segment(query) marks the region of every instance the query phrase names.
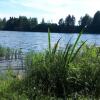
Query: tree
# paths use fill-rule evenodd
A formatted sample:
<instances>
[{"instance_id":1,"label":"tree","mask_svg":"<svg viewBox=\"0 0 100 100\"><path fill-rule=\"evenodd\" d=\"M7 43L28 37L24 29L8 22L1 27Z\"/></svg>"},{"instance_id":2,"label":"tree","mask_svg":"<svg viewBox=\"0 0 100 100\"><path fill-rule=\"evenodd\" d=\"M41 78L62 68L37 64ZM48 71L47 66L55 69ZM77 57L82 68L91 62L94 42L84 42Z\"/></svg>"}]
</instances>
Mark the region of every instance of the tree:
<instances>
[{"instance_id":1,"label":"tree","mask_svg":"<svg viewBox=\"0 0 100 100\"><path fill-rule=\"evenodd\" d=\"M64 25L64 21L63 18L61 18L58 23L60 25Z\"/></svg>"},{"instance_id":2,"label":"tree","mask_svg":"<svg viewBox=\"0 0 100 100\"><path fill-rule=\"evenodd\" d=\"M5 26L5 30L14 30L14 18L12 17L10 17L8 21L7 21Z\"/></svg>"},{"instance_id":3,"label":"tree","mask_svg":"<svg viewBox=\"0 0 100 100\"><path fill-rule=\"evenodd\" d=\"M60 20L59 18L58 24L51 22L53 21L49 21L45 22L44 17L42 20L38 25L38 19L36 18L28 18L25 16L19 16L19 18L14 17L10 17L7 21L6 18L2 19L0 17L0 30L4 30L17 31L32 31L36 32L34 31L43 32L47 32L49 26L49 28L50 28L52 32L77 32L81 31L81 29L85 28L85 31L88 32L98 32L99 34L100 30L100 11L97 11L94 16L94 18L92 18L87 14L84 16L80 18L79 22L79 26L77 25L75 25L75 18L74 16L69 14L65 19L61 18Z\"/></svg>"},{"instance_id":4,"label":"tree","mask_svg":"<svg viewBox=\"0 0 100 100\"><path fill-rule=\"evenodd\" d=\"M65 20L65 25L68 26L74 26L75 24L75 18L72 14L72 16L70 15L68 15Z\"/></svg>"},{"instance_id":5,"label":"tree","mask_svg":"<svg viewBox=\"0 0 100 100\"><path fill-rule=\"evenodd\" d=\"M0 19L0 30L2 30L2 19Z\"/></svg>"},{"instance_id":6,"label":"tree","mask_svg":"<svg viewBox=\"0 0 100 100\"><path fill-rule=\"evenodd\" d=\"M93 24L96 25L100 25L100 11L97 11L94 16L93 20Z\"/></svg>"},{"instance_id":7,"label":"tree","mask_svg":"<svg viewBox=\"0 0 100 100\"><path fill-rule=\"evenodd\" d=\"M92 31L95 32L100 32L100 11L97 11L94 16L91 26Z\"/></svg>"},{"instance_id":8,"label":"tree","mask_svg":"<svg viewBox=\"0 0 100 100\"><path fill-rule=\"evenodd\" d=\"M73 14L72 16L72 20L71 25L74 26L75 26L75 18Z\"/></svg>"},{"instance_id":9,"label":"tree","mask_svg":"<svg viewBox=\"0 0 100 100\"><path fill-rule=\"evenodd\" d=\"M30 24L30 28L31 32L38 24L38 22L37 18L31 18L29 20Z\"/></svg>"},{"instance_id":10,"label":"tree","mask_svg":"<svg viewBox=\"0 0 100 100\"><path fill-rule=\"evenodd\" d=\"M6 18L3 18L1 25L2 23L1 28L3 30L4 30L6 22Z\"/></svg>"},{"instance_id":11,"label":"tree","mask_svg":"<svg viewBox=\"0 0 100 100\"><path fill-rule=\"evenodd\" d=\"M83 27L81 28L87 27L91 24L92 20L92 19L87 13L85 16L80 18L79 22L79 26Z\"/></svg>"},{"instance_id":12,"label":"tree","mask_svg":"<svg viewBox=\"0 0 100 100\"><path fill-rule=\"evenodd\" d=\"M41 22L41 24L45 24L45 22L44 17Z\"/></svg>"},{"instance_id":13,"label":"tree","mask_svg":"<svg viewBox=\"0 0 100 100\"><path fill-rule=\"evenodd\" d=\"M26 16L19 16L19 20L18 18L19 24L19 30L22 31L28 31L30 29L30 25L29 21Z\"/></svg>"}]
</instances>

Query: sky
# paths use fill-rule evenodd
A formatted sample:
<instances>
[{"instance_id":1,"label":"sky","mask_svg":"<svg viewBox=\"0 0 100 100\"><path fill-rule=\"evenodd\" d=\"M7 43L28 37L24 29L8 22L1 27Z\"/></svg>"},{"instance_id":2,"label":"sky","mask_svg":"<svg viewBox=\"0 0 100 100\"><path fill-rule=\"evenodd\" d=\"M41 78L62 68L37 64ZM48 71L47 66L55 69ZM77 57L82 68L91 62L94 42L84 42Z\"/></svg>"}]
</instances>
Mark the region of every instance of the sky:
<instances>
[{"instance_id":1,"label":"sky","mask_svg":"<svg viewBox=\"0 0 100 100\"><path fill-rule=\"evenodd\" d=\"M33 17L37 17L39 21L41 21L43 17L46 21L50 21L55 23L55 22L57 23L60 18L64 18L69 14L74 15L76 18L76 20L79 20L80 17L85 15L87 12L90 16L94 17L92 16L94 15L96 11L100 10L100 0L0 0L0 18L7 17L5 18L9 18L11 16L16 16L14 17L22 16Z\"/></svg>"}]
</instances>

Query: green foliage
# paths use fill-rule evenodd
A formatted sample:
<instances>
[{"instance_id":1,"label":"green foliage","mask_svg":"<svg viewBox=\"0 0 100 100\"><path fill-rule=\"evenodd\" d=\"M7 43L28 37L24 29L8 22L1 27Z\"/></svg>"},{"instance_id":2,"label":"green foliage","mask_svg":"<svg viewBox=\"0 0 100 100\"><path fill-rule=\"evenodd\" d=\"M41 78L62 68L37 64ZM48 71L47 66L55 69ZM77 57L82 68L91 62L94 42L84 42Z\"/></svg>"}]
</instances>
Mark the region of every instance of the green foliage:
<instances>
[{"instance_id":1,"label":"green foliage","mask_svg":"<svg viewBox=\"0 0 100 100\"><path fill-rule=\"evenodd\" d=\"M19 50L15 49L17 50L13 49L12 49L8 47L4 47L0 45L0 60L6 60L19 59L22 53L21 49L17 49Z\"/></svg>"},{"instance_id":2,"label":"green foliage","mask_svg":"<svg viewBox=\"0 0 100 100\"><path fill-rule=\"evenodd\" d=\"M73 16L69 15L68 15L65 20L65 25L68 26L75 26L75 17L72 15Z\"/></svg>"},{"instance_id":3,"label":"green foliage","mask_svg":"<svg viewBox=\"0 0 100 100\"><path fill-rule=\"evenodd\" d=\"M50 33L50 29L48 27L48 43L49 51L51 54L51 40Z\"/></svg>"},{"instance_id":4,"label":"green foliage","mask_svg":"<svg viewBox=\"0 0 100 100\"><path fill-rule=\"evenodd\" d=\"M92 18L87 14L86 15L80 18L79 23L79 24L82 28L90 26L92 22Z\"/></svg>"},{"instance_id":5,"label":"green foliage","mask_svg":"<svg viewBox=\"0 0 100 100\"><path fill-rule=\"evenodd\" d=\"M80 46L78 46L78 42L82 33L81 31L78 37L77 36L76 42L72 45L70 45L70 39L69 42L67 44L65 49L64 50L60 50L59 51L58 46L60 39L57 42L54 46L55 47L51 48L50 37L50 31L48 34L48 38L49 44L48 42L49 48L50 49L46 51L41 53L32 52L27 54L26 59L26 66L28 66L27 75L25 82L26 83L25 86L29 87L24 89L27 91L28 91L27 94L30 98L30 93L32 98L29 99L33 100L31 99L35 96L31 94L34 92L37 94L35 95L42 95L40 94L59 97L64 98L71 96L76 93L80 93L78 94L81 95L87 96L93 95L89 92L91 91L90 86L92 89L91 84L93 83L89 81L89 79L90 78L92 79L93 74L92 76L90 73L91 71L91 73L95 70L91 68L96 68L96 64L92 62L91 62L92 58L95 62L95 58L93 57L99 57L98 59L99 61L100 55L99 55L100 51L94 45L92 48L92 46L88 48L88 45L84 44L87 42L82 42ZM90 58L90 63L91 64L86 66L84 63L89 64L87 63ZM87 77L90 75L87 76L85 75L89 74L91 75L90 76L89 78ZM94 67L92 67L91 63L93 63L94 65ZM83 59L85 60L85 63L81 60ZM87 78L85 81L84 77L86 77ZM85 84L89 84L89 88L87 85ZM89 51L90 49L91 51L91 52ZM96 75L95 78L97 77ZM94 94L94 89L93 92ZM97 50L98 52L97 54ZM88 81L86 81L87 79ZM30 62L32 63L29 63ZM99 67L99 64L98 65ZM35 90L34 89L35 87Z\"/></svg>"},{"instance_id":6,"label":"green foliage","mask_svg":"<svg viewBox=\"0 0 100 100\"><path fill-rule=\"evenodd\" d=\"M100 30L99 26L100 28L100 11L97 11L94 16L91 26L93 32L99 32Z\"/></svg>"},{"instance_id":7,"label":"green foliage","mask_svg":"<svg viewBox=\"0 0 100 100\"><path fill-rule=\"evenodd\" d=\"M42 52L32 52L32 51L26 54L24 63L25 61L26 72L25 76L21 79L18 78L18 75L16 75L10 70L7 71L6 74L1 76L0 79L0 94L1 100L65 100L69 99L70 100L74 99L79 100L89 100L90 98L99 100L100 98L100 47L96 47L95 45L88 45L87 46L86 41L79 44L79 40L81 36L82 32L80 32L74 44L72 45L70 44L71 38L69 41L66 45L65 49L59 49L58 47L60 40L60 39L56 42L53 48L51 48L51 46L50 31L48 29L48 48L46 51ZM10 54L10 49L2 50L2 48L0 48L0 50L4 52L4 51L9 52L8 55ZM22 51L19 51L19 56L21 52ZM18 51L14 51L17 52L18 54Z\"/></svg>"},{"instance_id":8,"label":"green foliage","mask_svg":"<svg viewBox=\"0 0 100 100\"><path fill-rule=\"evenodd\" d=\"M81 29L85 28L85 32L94 33L92 34L98 33L99 35L100 31L100 11L98 11L95 13L93 18L91 17L87 14L82 17L79 18L81 19L77 22L80 24L76 25L75 26L76 20L76 19L74 15L67 14L69 15L64 17L66 18L65 19L61 18L59 20L57 25L57 23L53 23L49 21L47 22L46 23L43 17L42 22L38 23L38 19L34 17L35 18L28 18L25 16L19 16L19 18L15 17L11 17L7 20L6 18L1 19L0 17L0 30L18 31L28 31L32 32L30 31L37 32L47 32L48 30L48 28L49 26L52 32L67 33L76 33L80 32Z\"/></svg>"},{"instance_id":9,"label":"green foliage","mask_svg":"<svg viewBox=\"0 0 100 100\"><path fill-rule=\"evenodd\" d=\"M21 82L17 77L19 75L14 74L14 72L10 69L8 69L5 73L1 74L0 75L0 100L29 100L25 94L23 93L24 94L19 94L16 89Z\"/></svg>"}]
</instances>

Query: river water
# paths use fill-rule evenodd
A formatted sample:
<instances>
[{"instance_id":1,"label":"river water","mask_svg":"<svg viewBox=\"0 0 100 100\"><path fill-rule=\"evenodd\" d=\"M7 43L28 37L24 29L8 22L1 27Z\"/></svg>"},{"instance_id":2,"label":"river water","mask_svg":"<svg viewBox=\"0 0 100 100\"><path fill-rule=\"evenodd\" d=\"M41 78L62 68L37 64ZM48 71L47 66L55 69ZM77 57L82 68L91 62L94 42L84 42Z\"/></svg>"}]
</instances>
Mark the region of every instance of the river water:
<instances>
[{"instance_id":1,"label":"river water","mask_svg":"<svg viewBox=\"0 0 100 100\"><path fill-rule=\"evenodd\" d=\"M45 50L47 47L48 49L48 35L47 33L35 32L20 32L4 31L0 31L0 45L5 46L3 47L8 47L17 49L22 48L23 51L26 52L30 50L38 51ZM68 41L71 37L72 38L71 40L71 44L72 42L73 44L76 39L78 35L79 34L74 33L74 34L69 33L65 34L66 33L62 34L64 33L51 33L51 42L52 46L54 45L59 38L61 38L60 44L59 45L60 47L64 47L64 46ZM80 41L84 41L87 40L87 43L90 44L94 44L94 43L98 46L100 46L100 34L83 34L80 39Z\"/></svg>"}]
</instances>

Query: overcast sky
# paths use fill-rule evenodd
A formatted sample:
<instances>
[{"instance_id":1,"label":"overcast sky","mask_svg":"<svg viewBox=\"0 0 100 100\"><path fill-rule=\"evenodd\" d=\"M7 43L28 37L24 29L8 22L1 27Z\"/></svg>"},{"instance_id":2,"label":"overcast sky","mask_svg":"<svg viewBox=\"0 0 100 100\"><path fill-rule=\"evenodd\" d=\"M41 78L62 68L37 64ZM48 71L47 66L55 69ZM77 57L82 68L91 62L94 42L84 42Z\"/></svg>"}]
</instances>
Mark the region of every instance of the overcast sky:
<instances>
[{"instance_id":1,"label":"overcast sky","mask_svg":"<svg viewBox=\"0 0 100 100\"><path fill-rule=\"evenodd\" d=\"M43 18L45 18L47 22L47 20L49 20L55 22L59 22L57 21L61 18L65 18L68 14L74 14L77 19L77 20L81 17L79 16L83 16L87 13L91 16L93 16L96 11L99 10L100 10L100 0L0 0L0 16L1 18L5 17L10 18L8 17L13 16L18 17L20 15L24 16L24 15L28 17L36 17L40 20L39 21Z\"/></svg>"}]
</instances>

